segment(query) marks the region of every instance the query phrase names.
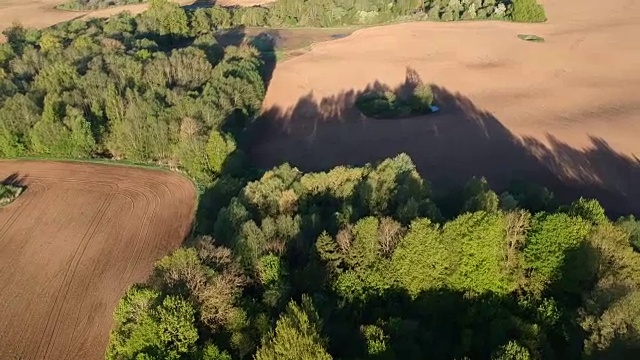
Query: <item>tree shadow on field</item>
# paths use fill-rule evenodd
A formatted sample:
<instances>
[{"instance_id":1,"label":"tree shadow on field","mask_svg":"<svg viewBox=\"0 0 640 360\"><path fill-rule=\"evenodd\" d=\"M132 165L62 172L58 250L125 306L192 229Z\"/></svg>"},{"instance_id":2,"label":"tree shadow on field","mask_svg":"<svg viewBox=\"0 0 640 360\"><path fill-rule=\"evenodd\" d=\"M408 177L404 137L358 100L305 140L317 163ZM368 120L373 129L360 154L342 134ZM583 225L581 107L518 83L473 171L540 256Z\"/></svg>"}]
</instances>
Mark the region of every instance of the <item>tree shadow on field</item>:
<instances>
[{"instance_id":1,"label":"tree shadow on field","mask_svg":"<svg viewBox=\"0 0 640 360\"><path fill-rule=\"evenodd\" d=\"M4 185L8 185L22 188L24 192L27 188L27 178L26 176L22 176L18 173L13 173L5 178L4 180L0 181L0 183Z\"/></svg>"},{"instance_id":2,"label":"tree shadow on field","mask_svg":"<svg viewBox=\"0 0 640 360\"><path fill-rule=\"evenodd\" d=\"M360 166L405 152L411 157L424 178L432 182L437 189L446 189L463 184L473 176L485 176L494 190L501 191L507 189L510 183L520 180L548 187L560 202L570 202L581 196L598 199L611 217L631 213L640 214L640 188L634 185L640 182L640 164L637 158L618 153L602 139L592 135L590 146L582 149L574 148L547 133L545 141L530 137L521 138L513 134L492 114L476 107L471 100L463 95L438 86L432 86L437 105L441 108L440 112L411 118L378 120L366 118L354 106L355 100L365 91L390 88L376 81L362 90L351 90L320 99L310 93L299 99L295 105L287 109L276 107L263 110L263 116L256 126L259 137L255 137L251 152L253 162L263 168L270 168L283 162L288 162L304 171L323 171L338 165ZM412 69L408 69L406 83L392 91L405 93L415 87L420 80Z\"/></svg>"}]
</instances>

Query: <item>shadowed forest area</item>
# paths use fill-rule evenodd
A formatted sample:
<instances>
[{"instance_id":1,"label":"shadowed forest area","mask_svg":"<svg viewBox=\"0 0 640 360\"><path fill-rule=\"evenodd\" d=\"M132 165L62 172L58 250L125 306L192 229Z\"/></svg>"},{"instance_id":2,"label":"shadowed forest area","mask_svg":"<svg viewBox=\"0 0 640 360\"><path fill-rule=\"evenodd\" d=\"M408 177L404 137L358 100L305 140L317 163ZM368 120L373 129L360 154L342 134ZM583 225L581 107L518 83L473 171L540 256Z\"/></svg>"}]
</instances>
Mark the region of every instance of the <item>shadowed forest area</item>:
<instances>
[{"instance_id":1,"label":"shadowed forest area","mask_svg":"<svg viewBox=\"0 0 640 360\"><path fill-rule=\"evenodd\" d=\"M388 86L375 82L365 89L348 91L327 98L317 99L311 94L299 99L296 105L289 109L272 108L264 110L252 151L253 158L260 167L269 168L285 161L305 171L322 171L338 165L362 165L384 159L403 152L411 157L423 177L433 183L437 189L451 190L452 184L464 184L471 176L485 177L493 189L504 191L514 182L524 181L548 187L562 202L570 202L581 196L598 199L613 217L631 213L640 214L640 196L634 184L640 180L640 164L637 159L616 152L602 139L591 137L591 147L576 149L555 139L552 134L547 135L548 145L532 137L520 138L509 131L492 114L477 108L465 95L434 85L432 89L441 112L413 118L387 120L367 119L353 106L359 95L373 90L382 91L389 90ZM422 82L413 69L408 68L405 83L393 91L406 95Z\"/></svg>"}]
</instances>

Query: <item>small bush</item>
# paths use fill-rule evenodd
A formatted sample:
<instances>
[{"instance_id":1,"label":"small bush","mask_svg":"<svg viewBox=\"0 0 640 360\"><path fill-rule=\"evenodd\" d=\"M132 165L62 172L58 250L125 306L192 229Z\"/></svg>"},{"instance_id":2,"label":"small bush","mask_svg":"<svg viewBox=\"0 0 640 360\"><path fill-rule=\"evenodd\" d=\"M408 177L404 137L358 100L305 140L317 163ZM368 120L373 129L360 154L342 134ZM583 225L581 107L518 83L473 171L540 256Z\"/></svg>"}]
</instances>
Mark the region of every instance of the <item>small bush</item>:
<instances>
[{"instance_id":1,"label":"small bush","mask_svg":"<svg viewBox=\"0 0 640 360\"><path fill-rule=\"evenodd\" d=\"M540 37L536 35L530 34L518 34L518 38L519 38L526 41L535 42L543 42L545 41L544 38Z\"/></svg>"},{"instance_id":2,"label":"small bush","mask_svg":"<svg viewBox=\"0 0 640 360\"><path fill-rule=\"evenodd\" d=\"M400 118L426 114L432 112L432 107L434 99L433 93L429 85L420 84L414 90L408 100L402 98L392 91L375 91L365 92L357 98L355 105L364 115L374 118Z\"/></svg>"},{"instance_id":3,"label":"small bush","mask_svg":"<svg viewBox=\"0 0 640 360\"><path fill-rule=\"evenodd\" d=\"M513 0L511 12L511 19L516 22L527 22L531 23L536 22L543 22L547 20L544 9L541 5L537 4L536 0Z\"/></svg>"},{"instance_id":4,"label":"small bush","mask_svg":"<svg viewBox=\"0 0 640 360\"><path fill-rule=\"evenodd\" d=\"M9 185L0 184L0 207L8 204L17 198L22 192L22 188L20 187Z\"/></svg>"}]
</instances>

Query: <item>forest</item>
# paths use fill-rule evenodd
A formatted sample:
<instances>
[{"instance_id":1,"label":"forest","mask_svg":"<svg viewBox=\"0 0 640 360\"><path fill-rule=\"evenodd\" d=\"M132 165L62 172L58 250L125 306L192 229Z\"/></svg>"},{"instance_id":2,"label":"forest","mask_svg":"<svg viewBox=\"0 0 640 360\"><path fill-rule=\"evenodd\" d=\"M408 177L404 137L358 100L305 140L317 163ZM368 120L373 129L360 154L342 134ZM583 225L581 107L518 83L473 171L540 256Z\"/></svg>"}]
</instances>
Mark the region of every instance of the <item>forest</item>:
<instances>
[{"instance_id":1,"label":"forest","mask_svg":"<svg viewBox=\"0 0 640 360\"><path fill-rule=\"evenodd\" d=\"M72 21L42 30L26 29L17 24L4 32L8 42L0 44L0 157L11 158L27 156L65 158L106 157L182 168L198 181L207 182L219 172L228 155L234 152L236 146L233 133L241 130L247 120L253 118L260 108L265 91L261 73L262 60L258 51L248 44L223 48L218 44L211 28L205 29L191 26L195 18L176 4L165 1L153 1L149 10L137 17L124 13L106 20Z\"/></svg>"},{"instance_id":2,"label":"forest","mask_svg":"<svg viewBox=\"0 0 640 360\"><path fill-rule=\"evenodd\" d=\"M216 24L255 26L286 27L318 27L377 24L395 21L419 20L444 21L495 19L522 22L544 22L546 18L543 7L534 0L396 0L392 1L374 0L347 1L342 0L276 0L261 6L243 7L227 7L213 6L214 10L201 10L201 14L209 12ZM89 10L145 2L145 0L68 0L57 8L67 10Z\"/></svg>"},{"instance_id":3,"label":"forest","mask_svg":"<svg viewBox=\"0 0 640 360\"><path fill-rule=\"evenodd\" d=\"M441 193L420 176L407 154L362 167L339 167L320 173L304 173L286 164L267 171L251 168L242 154L242 143L259 111L265 91L263 53L249 44L220 47L215 31L235 25L222 7L188 11L166 1L153 0L149 10L136 17L124 13L106 20L74 21L40 31L14 26L5 32L8 41L0 45L0 157L112 158L169 165L183 169L202 187L195 231L182 248L158 261L148 282L129 288L114 313L114 323L105 357L109 359L466 359L631 359L640 349L640 222L631 216L611 221L596 200L580 199L570 204L558 204L550 191L533 184L515 183L505 192L495 193L483 178L472 178L461 190Z\"/></svg>"},{"instance_id":4,"label":"forest","mask_svg":"<svg viewBox=\"0 0 640 360\"><path fill-rule=\"evenodd\" d=\"M264 173L259 179L247 183L218 211L205 213L211 220L184 247L157 262L149 283L129 289L115 313L116 324L107 353L107 359L155 358L160 359L485 359L613 359L632 358L640 349L640 256L629 243L640 234L638 221L630 217L611 222L597 201L582 199L560 207L550 192L534 185L514 183L507 192L495 194L484 179L472 178L460 191L438 196L430 184L419 176L409 156L402 155L363 167L338 167L322 173L303 173L285 164Z\"/></svg>"},{"instance_id":5,"label":"forest","mask_svg":"<svg viewBox=\"0 0 640 360\"><path fill-rule=\"evenodd\" d=\"M202 22L212 22L217 26L283 27L328 27L358 25L371 25L402 21L445 21L490 19L523 22L545 22L546 18L543 7L534 0L427 0L398 0L390 2L382 0L347 1L339 0L278 0L273 3L261 6L245 7L225 7L215 6L211 8L197 10L197 17L202 19Z\"/></svg>"}]
</instances>

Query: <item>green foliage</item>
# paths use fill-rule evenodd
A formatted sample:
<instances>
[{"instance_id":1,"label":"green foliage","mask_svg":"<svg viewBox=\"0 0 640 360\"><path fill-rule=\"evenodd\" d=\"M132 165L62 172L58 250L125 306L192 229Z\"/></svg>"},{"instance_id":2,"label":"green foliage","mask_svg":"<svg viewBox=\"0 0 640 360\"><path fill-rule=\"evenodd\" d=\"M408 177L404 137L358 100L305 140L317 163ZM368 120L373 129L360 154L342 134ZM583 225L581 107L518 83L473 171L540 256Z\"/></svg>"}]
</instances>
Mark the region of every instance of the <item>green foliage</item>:
<instances>
[{"instance_id":1,"label":"green foliage","mask_svg":"<svg viewBox=\"0 0 640 360\"><path fill-rule=\"evenodd\" d=\"M528 360L532 358L527 348L513 341L509 341L508 343L500 347L496 353L492 356L492 360Z\"/></svg>"},{"instance_id":2,"label":"green foliage","mask_svg":"<svg viewBox=\"0 0 640 360\"><path fill-rule=\"evenodd\" d=\"M357 97L355 104L358 109L366 116L379 119L389 119L416 116L432 112L431 107L433 100L433 95L429 86L423 85L419 85L414 91L410 98L406 100L391 91L368 91L361 94Z\"/></svg>"},{"instance_id":3,"label":"green foliage","mask_svg":"<svg viewBox=\"0 0 640 360\"><path fill-rule=\"evenodd\" d=\"M73 10L77 11L84 10L94 10L106 8L111 7L142 3L147 0L66 0L65 2L57 6L58 9L67 10Z\"/></svg>"},{"instance_id":4,"label":"green foliage","mask_svg":"<svg viewBox=\"0 0 640 360\"><path fill-rule=\"evenodd\" d=\"M367 350L367 354L372 357L381 356L387 351L388 347L387 343L388 341L388 337L381 328L375 325L365 325L367 326L362 326L361 330L366 341Z\"/></svg>"},{"instance_id":5,"label":"green foliage","mask_svg":"<svg viewBox=\"0 0 640 360\"><path fill-rule=\"evenodd\" d=\"M590 229L589 223L583 219L560 213L558 214L539 214L533 220L530 232L528 234L525 247L523 251L525 264L531 273L528 285L531 291L541 293L551 281L559 280L562 272L566 257L569 252L578 248L584 240Z\"/></svg>"},{"instance_id":6,"label":"green foliage","mask_svg":"<svg viewBox=\"0 0 640 360\"><path fill-rule=\"evenodd\" d=\"M267 255L260 258L258 267L260 280L265 285L275 284L275 283L279 282L284 272L280 258L274 255Z\"/></svg>"},{"instance_id":7,"label":"green foliage","mask_svg":"<svg viewBox=\"0 0 640 360\"><path fill-rule=\"evenodd\" d=\"M231 154L235 151L236 147L235 141L230 136L226 135L226 136L217 131L212 131L208 140L206 148L206 152L208 161L208 168L216 174L221 173L228 157Z\"/></svg>"},{"instance_id":8,"label":"green foliage","mask_svg":"<svg viewBox=\"0 0 640 360\"><path fill-rule=\"evenodd\" d=\"M217 241L229 247L220 247L208 236L188 240L188 246L159 261L149 284L153 292L143 320L118 322L109 348L151 349L148 354L167 352L165 340L159 336L160 308L166 298L181 299L193 309L193 320L199 339L191 346L190 327L176 320L162 320L177 324L169 337L184 333L187 339L179 347L186 358L210 358L301 359L363 359L482 358L505 359L602 357L629 358L638 347L640 328L640 258L628 243L637 226L635 218L625 218L612 225L597 202L583 199L559 210L551 206L552 195L541 187L514 186L498 198L483 179L471 179L461 194L445 198L458 199L445 219L431 201L431 186L418 175L410 157L402 155L360 168L339 167L323 173L304 174L286 164L268 171L243 187L233 182L232 191L209 213ZM203 141L202 128L207 125L182 118L180 132ZM51 105L45 117L65 116ZM312 294L318 311L312 307L306 293ZM536 206L535 216L524 204Z\"/></svg>"},{"instance_id":9,"label":"green foliage","mask_svg":"<svg viewBox=\"0 0 640 360\"><path fill-rule=\"evenodd\" d=\"M20 186L7 185L0 183L0 207L6 205L10 203L21 194L23 188L19 187Z\"/></svg>"},{"instance_id":10,"label":"green foliage","mask_svg":"<svg viewBox=\"0 0 640 360\"><path fill-rule=\"evenodd\" d=\"M177 297L168 296L160 301L160 294L154 290L142 288L134 288L129 290L119 304L114 317L116 329L112 331L109 345L106 356L107 359L122 359L151 358L178 359L192 351L198 338L198 334L194 324L194 310L188 302Z\"/></svg>"},{"instance_id":11,"label":"green foliage","mask_svg":"<svg viewBox=\"0 0 640 360\"><path fill-rule=\"evenodd\" d=\"M640 222L632 215L625 217L621 217L616 223L616 225L623 229L628 233L629 237L629 241L632 246L636 251L640 252Z\"/></svg>"},{"instance_id":12,"label":"green foliage","mask_svg":"<svg viewBox=\"0 0 640 360\"><path fill-rule=\"evenodd\" d=\"M587 334L584 341L585 353L589 356L601 358L625 358L637 351L640 341L637 336L640 329L640 258L631 248L628 244L628 233L622 229L607 223L598 226L587 238L588 247L592 252L596 280L591 289L585 295L585 301L580 311L580 324Z\"/></svg>"},{"instance_id":13,"label":"green foliage","mask_svg":"<svg viewBox=\"0 0 640 360\"><path fill-rule=\"evenodd\" d=\"M545 42L545 39L539 36L532 34L517 34L518 38L523 40L525 41L534 42L538 42L540 43Z\"/></svg>"},{"instance_id":14,"label":"green foliage","mask_svg":"<svg viewBox=\"0 0 640 360\"><path fill-rule=\"evenodd\" d=\"M455 246L455 269L452 275L451 282L452 286L463 291L478 294L489 292L500 294L505 294L514 290L515 283L504 265L504 252L507 245L505 218L503 214L492 214L484 212L477 212L463 215L445 225L443 229L444 242L451 247Z\"/></svg>"},{"instance_id":15,"label":"green foliage","mask_svg":"<svg viewBox=\"0 0 640 360\"><path fill-rule=\"evenodd\" d=\"M161 35L186 36L189 31L189 23L187 15L183 9L177 4L168 0L149 0L149 10L142 13L138 21L138 25L141 32L152 32Z\"/></svg>"},{"instance_id":16,"label":"green foliage","mask_svg":"<svg viewBox=\"0 0 640 360\"><path fill-rule=\"evenodd\" d=\"M58 25L40 32L14 26L5 31L8 42L0 46L0 157L17 157L27 155L80 158L96 156L173 165L185 169L198 183L209 184L223 172L237 169L241 154L236 151L235 139L221 129L228 123L239 124L232 133L241 133L243 124L258 114L265 91L262 76L260 54L248 46L223 48L218 45L213 34L216 28L229 25L220 12L221 8L192 12L166 0L153 0L148 11L135 17L128 13L119 14L107 20L75 21ZM189 24L199 25L194 31L189 28Z\"/></svg>"},{"instance_id":17,"label":"green foliage","mask_svg":"<svg viewBox=\"0 0 640 360\"><path fill-rule=\"evenodd\" d=\"M463 195L465 199L462 210L466 212L482 211L491 212L496 212L499 207L499 199L496 193L490 190L489 186L485 178L476 179L475 177L468 181L463 192Z\"/></svg>"},{"instance_id":18,"label":"green foliage","mask_svg":"<svg viewBox=\"0 0 640 360\"><path fill-rule=\"evenodd\" d=\"M212 23L222 25L222 27L243 26L261 27L266 26L277 27L330 27L350 25L368 25L384 23L395 21L418 20L441 20L446 21L484 19L490 18L499 19L507 19L507 7L511 2L506 0L492 1L468 0L458 1L430 0L426 1L418 0L402 0L390 2L375 0L345 1L341 0L278 0L268 5L261 6L226 8L213 6L214 10L203 10L199 12L196 22L192 23L192 27L196 32Z\"/></svg>"},{"instance_id":19,"label":"green foliage","mask_svg":"<svg viewBox=\"0 0 640 360\"><path fill-rule=\"evenodd\" d=\"M535 1L537 0L513 0L512 3L511 15L511 19L516 22L543 22L547 20L545 13L544 8Z\"/></svg>"},{"instance_id":20,"label":"green foliage","mask_svg":"<svg viewBox=\"0 0 640 360\"><path fill-rule=\"evenodd\" d=\"M392 257L391 264L391 270L400 285L413 295L417 295L425 290L441 288L446 282L451 269L452 255L444 243L439 230L429 219L417 219L412 222L409 230L405 237L401 239Z\"/></svg>"},{"instance_id":21,"label":"green foliage","mask_svg":"<svg viewBox=\"0 0 640 360\"><path fill-rule=\"evenodd\" d=\"M276 324L275 331L270 333L263 341L262 345L258 350L254 358L258 360L328 360L333 358L327 352L324 347L324 341L320 333L320 327L319 318L308 297L303 297L302 302L302 306L298 305L294 302L289 303L284 313L278 320Z\"/></svg>"},{"instance_id":22,"label":"green foliage","mask_svg":"<svg viewBox=\"0 0 640 360\"><path fill-rule=\"evenodd\" d=\"M569 212L570 215L580 217L586 220L591 222L595 225L601 225L609 222L604 210L597 200L593 199L587 199L581 198L570 205Z\"/></svg>"}]
</instances>

